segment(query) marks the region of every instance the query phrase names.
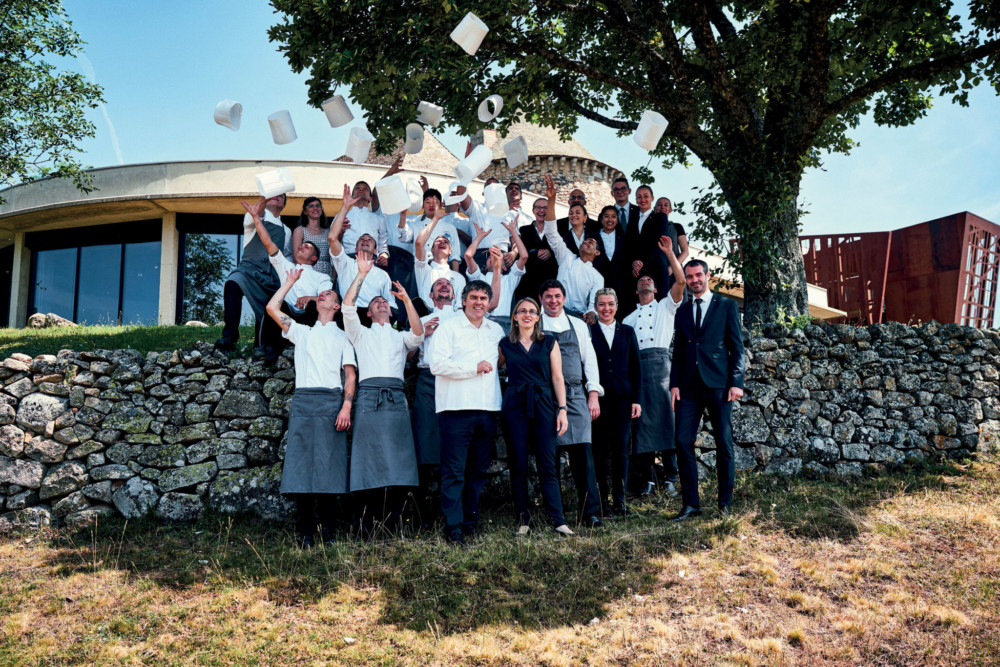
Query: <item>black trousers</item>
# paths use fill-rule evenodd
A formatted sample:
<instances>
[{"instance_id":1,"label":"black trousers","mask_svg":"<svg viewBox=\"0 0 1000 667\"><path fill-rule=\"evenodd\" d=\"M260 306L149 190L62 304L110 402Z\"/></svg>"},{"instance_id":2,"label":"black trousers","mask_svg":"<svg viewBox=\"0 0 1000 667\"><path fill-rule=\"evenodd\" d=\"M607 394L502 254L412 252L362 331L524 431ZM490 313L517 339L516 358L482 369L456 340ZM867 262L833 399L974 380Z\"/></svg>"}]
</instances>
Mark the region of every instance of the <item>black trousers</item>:
<instances>
[{"instance_id":1,"label":"black trousers","mask_svg":"<svg viewBox=\"0 0 1000 667\"><path fill-rule=\"evenodd\" d=\"M292 494L296 509L295 520L296 532L301 535L312 535L319 529L320 533L326 538L335 525L336 517L337 497L333 494Z\"/></svg>"},{"instance_id":2,"label":"black trousers","mask_svg":"<svg viewBox=\"0 0 1000 667\"><path fill-rule=\"evenodd\" d=\"M505 441L507 445L511 484L515 508L520 525L530 525L529 501L527 485L527 461L529 450L534 453L540 486L550 523L554 526L566 524L557 472L555 418L552 401L546 406L540 400L534 408L534 415L529 418L522 406L501 413Z\"/></svg>"},{"instance_id":3,"label":"black trousers","mask_svg":"<svg viewBox=\"0 0 1000 667\"><path fill-rule=\"evenodd\" d=\"M600 516L601 510L600 497L596 481L596 476L593 457L590 443L581 443L557 447L557 455L564 451L568 454L570 467L577 493L577 506L578 520L589 516Z\"/></svg>"},{"instance_id":4,"label":"black trousers","mask_svg":"<svg viewBox=\"0 0 1000 667\"><path fill-rule=\"evenodd\" d=\"M487 479L487 471L491 462L495 445L496 427L493 413L484 409L437 412L441 437L441 509L445 519L447 535L457 537L474 531L479 519L479 498Z\"/></svg>"},{"instance_id":5,"label":"black trousers","mask_svg":"<svg viewBox=\"0 0 1000 667\"><path fill-rule=\"evenodd\" d=\"M235 345L239 338L239 325L242 318L242 303L244 295L240 285L233 281L225 281L223 297L224 305L224 325L221 338ZM256 322L256 331L260 331L260 322Z\"/></svg>"},{"instance_id":6,"label":"black trousers","mask_svg":"<svg viewBox=\"0 0 1000 667\"><path fill-rule=\"evenodd\" d=\"M661 450L657 452L648 452L631 455L631 467L633 471L633 484L645 485L650 482L656 482L658 477L655 465L656 456L659 455L663 469L662 481L677 484L678 477L676 449L670 450Z\"/></svg>"},{"instance_id":7,"label":"black trousers","mask_svg":"<svg viewBox=\"0 0 1000 667\"><path fill-rule=\"evenodd\" d=\"M600 416L593 423L593 440L592 447L596 479L598 484L601 504L605 509L610 490L613 506L620 508L625 506L625 483L628 475L630 446L629 437L631 426L631 398L614 395L606 391L605 395L599 398Z\"/></svg>"},{"instance_id":8,"label":"black trousers","mask_svg":"<svg viewBox=\"0 0 1000 667\"><path fill-rule=\"evenodd\" d=\"M732 502L735 474L735 462L733 457L732 414L733 403L727 400L728 389L715 389L705 386L700 375L696 373L693 388L687 393L682 392L676 408L676 429L677 461L684 505L700 509L697 466L694 447L703 414L707 411L716 443L716 467L718 486L718 507L729 507Z\"/></svg>"}]
</instances>

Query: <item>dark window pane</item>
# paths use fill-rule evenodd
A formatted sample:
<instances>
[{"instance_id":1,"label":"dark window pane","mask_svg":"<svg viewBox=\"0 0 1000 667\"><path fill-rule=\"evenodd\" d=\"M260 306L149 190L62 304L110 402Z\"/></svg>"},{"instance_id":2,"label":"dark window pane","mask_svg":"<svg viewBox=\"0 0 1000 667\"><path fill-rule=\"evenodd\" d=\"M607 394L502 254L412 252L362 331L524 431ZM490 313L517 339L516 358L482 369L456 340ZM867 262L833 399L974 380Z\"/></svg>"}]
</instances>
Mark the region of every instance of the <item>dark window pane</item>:
<instances>
[{"instance_id":1,"label":"dark window pane","mask_svg":"<svg viewBox=\"0 0 1000 667\"><path fill-rule=\"evenodd\" d=\"M81 248L80 259L80 283L78 293L77 315L78 323L94 324L118 324L119 290L121 278L121 243L112 245L90 246Z\"/></svg>"},{"instance_id":2,"label":"dark window pane","mask_svg":"<svg viewBox=\"0 0 1000 667\"><path fill-rule=\"evenodd\" d=\"M156 324L158 319L161 242L131 243L125 245L122 316L122 324Z\"/></svg>"},{"instance_id":3,"label":"dark window pane","mask_svg":"<svg viewBox=\"0 0 1000 667\"><path fill-rule=\"evenodd\" d=\"M35 283L33 287L33 296L34 312L53 313L69 319L74 317L73 307L76 277L77 248L39 251L35 256Z\"/></svg>"}]
</instances>

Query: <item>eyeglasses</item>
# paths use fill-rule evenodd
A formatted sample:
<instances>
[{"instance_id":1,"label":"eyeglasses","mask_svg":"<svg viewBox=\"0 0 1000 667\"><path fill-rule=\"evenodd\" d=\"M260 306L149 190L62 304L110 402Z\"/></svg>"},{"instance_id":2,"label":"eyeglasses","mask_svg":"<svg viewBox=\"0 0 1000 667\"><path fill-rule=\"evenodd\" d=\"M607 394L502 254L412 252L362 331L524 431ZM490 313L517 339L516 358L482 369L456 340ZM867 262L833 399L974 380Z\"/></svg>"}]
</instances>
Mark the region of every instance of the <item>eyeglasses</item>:
<instances>
[{"instance_id":1,"label":"eyeglasses","mask_svg":"<svg viewBox=\"0 0 1000 667\"><path fill-rule=\"evenodd\" d=\"M622 187L616 187L612 188L612 192L615 192L620 193L628 191L630 189L626 186Z\"/></svg>"},{"instance_id":2,"label":"eyeglasses","mask_svg":"<svg viewBox=\"0 0 1000 667\"><path fill-rule=\"evenodd\" d=\"M315 208L322 209L322 205L320 203L314 202L307 205L306 204L306 208Z\"/></svg>"},{"instance_id":3,"label":"eyeglasses","mask_svg":"<svg viewBox=\"0 0 1000 667\"><path fill-rule=\"evenodd\" d=\"M530 310L522 308L515 311L515 315L526 315L537 316L539 311L534 310Z\"/></svg>"}]
</instances>

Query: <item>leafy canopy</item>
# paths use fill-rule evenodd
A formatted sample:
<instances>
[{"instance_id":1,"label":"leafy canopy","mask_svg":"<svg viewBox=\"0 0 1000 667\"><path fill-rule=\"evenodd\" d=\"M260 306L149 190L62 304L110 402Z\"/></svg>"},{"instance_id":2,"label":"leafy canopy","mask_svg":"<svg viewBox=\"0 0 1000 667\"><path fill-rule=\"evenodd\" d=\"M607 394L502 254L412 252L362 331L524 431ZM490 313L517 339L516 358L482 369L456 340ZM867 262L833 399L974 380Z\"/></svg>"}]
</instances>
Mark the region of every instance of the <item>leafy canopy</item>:
<instances>
[{"instance_id":1,"label":"leafy canopy","mask_svg":"<svg viewBox=\"0 0 1000 667\"><path fill-rule=\"evenodd\" d=\"M78 187L87 190L91 181L75 157L80 139L94 136L95 128L85 117L85 107L95 108L103 100L100 86L90 83L79 73L60 71L46 59L53 57L73 57L84 43L65 17L60 0L4 0L0 5L0 188L46 176L71 177Z\"/></svg>"}]
</instances>

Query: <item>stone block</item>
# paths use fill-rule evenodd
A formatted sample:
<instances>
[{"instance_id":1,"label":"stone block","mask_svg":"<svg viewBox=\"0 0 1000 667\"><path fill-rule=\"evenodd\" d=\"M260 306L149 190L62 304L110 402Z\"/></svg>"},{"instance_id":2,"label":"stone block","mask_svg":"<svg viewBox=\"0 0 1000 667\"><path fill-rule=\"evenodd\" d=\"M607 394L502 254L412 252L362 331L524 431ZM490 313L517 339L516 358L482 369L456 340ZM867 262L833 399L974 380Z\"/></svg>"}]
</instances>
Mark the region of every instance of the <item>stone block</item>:
<instances>
[{"instance_id":1,"label":"stone block","mask_svg":"<svg viewBox=\"0 0 1000 667\"><path fill-rule=\"evenodd\" d=\"M75 461L71 461L51 467L42 480L39 493L40 499L45 500L74 492L82 488L88 481L88 471L82 463Z\"/></svg>"},{"instance_id":2,"label":"stone block","mask_svg":"<svg viewBox=\"0 0 1000 667\"><path fill-rule=\"evenodd\" d=\"M158 445L147 447L138 458L137 462L144 466L149 466L160 468L181 467L186 464L185 449L183 445L177 443L168 445Z\"/></svg>"},{"instance_id":3,"label":"stone block","mask_svg":"<svg viewBox=\"0 0 1000 667\"><path fill-rule=\"evenodd\" d=\"M51 395L36 393L25 397L21 401L16 414L16 422L23 427L39 433L44 432L47 424L55 420L69 409L68 399Z\"/></svg>"},{"instance_id":4,"label":"stone block","mask_svg":"<svg viewBox=\"0 0 1000 667\"><path fill-rule=\"evenodd\" d=\"M113 480L122 480L134 477L135 473L130 470L127 465L115 464L111 464L94 468L89 471L91 478L96 481Z\"/></svg>"},{"instance_id":5,"label":"stone block","mask_svg":"<svg viewBox=\"0 0 1000 667\"><path fill-rule=\"evenodd\" d=\"M193 486L199 483L212 480L218 471L218 466L214 461L167 470L159 477L159 489L164 492Z\"/></svg>"},{"instance_id":6,"label":"stone block","mask_svg":"<svg viewBox=\"0 0 1000 667\"><path fill-rule=\"evenodd\" d=\"M224 471L209 485L209 506L218 511L225 513L251 512L262 518L269 520L283 520L291 516L294 510L294 504L279 493L282 470L280 464L266 467L250 468L232 472Z\"/></svg>"},{"instance_id":7,"label":"stone block","mask_svg":"<svg viewBox=\"0 0 1000 667\"><path fill-rule=\"evenodd\" d=\"M277 439L281 437L285 429L285 421L274 417L261 417L254 420L249 427L248 431L251 436Z\"/></svg>"},{"instance_id":8,"label":"stone block","mask_svg":"<svg viewBox=\"0 0 1000 667\"><path fill-rule=\"evenodd\" d=\"M260 393L252 391L227 390L217 405L213 414L218 417L229 417L251 418L267 415L269 411L268 405Z\"/></svg>"},{"instance_id":9,"label":"stone block","mask_svg":"<svg viewBox=\"0 0 1000 667\"><path fill-rule=\"evenodd\" d=\"M127 519L135 519L147 515L157 503L159 499L154 483L133 476L112 495L112 501L120 513Z\"/></svg>"},{"instance_id":10,"label":"stone block","mask_svg":"<svg viewBox=\"0 0 1000 667\"><path fill-rule=\"evenodd\" d=\"M0 456L0 484L14 485L31 489L38 489L41 485L46 466L37 461L9 458L5 456Z\"/></svg>"},{"instance_id":11,"label":"stone block","mask_svg":"<svg viewBox=\"0 0 1000 667\"><path fill-rule=\"evenodd\" d=\"M57 517L64 517L70 513L83 511L89 507L89 503L85 497L80 491L76 491L63 498L52 505L52 514Z\"/></svg>"},{"instance_id":12,"label":"stone block","mask_svg":"<svg viewBox=\"0 0 1000 667\"><path fill-rule=\"evenodd\" d=\"M153 417L148 411L125 402L116 404L102 424L105 429L121 430L127 433L143 433L148 431Z\"/></svg>"},{"instance_id":13,"label":"stone block","mask_svg":"<svg viewBox=\"0 0 1000 667\"><path fill-rule=\"evenodd\" d=\"M11 424L0 426L0 455L11 457L21 457L24 451L25 441L25 433L19 428Z\"/></svg>"},{"instance_id":14,"label":"stone block","mask_svg":"<svg viewBox=\"0 0 1000 667\"><path fill-rule=\"evenodd\" d=\"M187 523L196 521L201 518L205 508L199 495L174 492L168 492L161 497L156 508L156 517L166 521Z\"/></svg>"},{"instance_id":15,"label":"stone block","mask_svg":"<svg viewBox=\"0 0 1000 667\"><path fill-rule=\"evenodd\" d=\"M24 456L43 463L57 463L63 461L68 446L59 442L38 436L36 436L25 445Z\"/></svg>"}]
</instances>

